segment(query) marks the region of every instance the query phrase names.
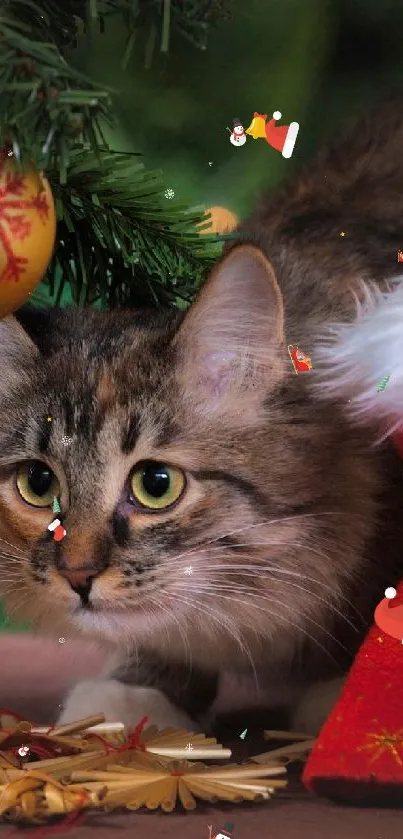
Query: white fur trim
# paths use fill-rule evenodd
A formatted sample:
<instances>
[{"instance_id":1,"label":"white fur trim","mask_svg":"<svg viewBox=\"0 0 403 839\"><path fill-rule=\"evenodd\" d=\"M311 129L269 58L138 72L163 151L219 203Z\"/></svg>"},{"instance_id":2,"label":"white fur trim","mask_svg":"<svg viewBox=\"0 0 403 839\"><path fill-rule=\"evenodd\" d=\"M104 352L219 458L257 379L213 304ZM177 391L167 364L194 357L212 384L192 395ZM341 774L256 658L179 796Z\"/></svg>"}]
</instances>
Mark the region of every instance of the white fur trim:
<instances>
[{"instance_id":1,"label":"white fur trim","mask_svg":"<svg viewBox=\"0 0 403 839\"><path fill-rule=\"evenodd\" d=\"M282 152L282 156L285 158L290 158L293 152L296 140L299 130L299 124L296 122L292 122L289 127L288 131Z\"/></svg>"},{"instance_id":2,"label":"white fur trim","mask_svg":"<svg viewBox=\"0 0 403 839\"><path fill-rule=\"evenodd\" d=\"M383 293L377 288L365 287L364 303L357 303L357 318L353 323L335 325L323 342L319 344L312 355L321 380L319 387L324 396L341 397L347 400L352 417L362 421L371 420L386 427L390 434L403 426L403 276L391 284L389 291ZM376 388L387 375L390 379L382 391Z\"/></svg>"},{"instance_id":3,"label":"white fur trim","mask_svg":"<svg viewBox=\"0 0 403 839\"><path fill-rule=\"evenodd\" d=\"M282 115L280 111L274 111L273 114L273 119L277 120L281 119Z\"/></svg>"}]
</instances>

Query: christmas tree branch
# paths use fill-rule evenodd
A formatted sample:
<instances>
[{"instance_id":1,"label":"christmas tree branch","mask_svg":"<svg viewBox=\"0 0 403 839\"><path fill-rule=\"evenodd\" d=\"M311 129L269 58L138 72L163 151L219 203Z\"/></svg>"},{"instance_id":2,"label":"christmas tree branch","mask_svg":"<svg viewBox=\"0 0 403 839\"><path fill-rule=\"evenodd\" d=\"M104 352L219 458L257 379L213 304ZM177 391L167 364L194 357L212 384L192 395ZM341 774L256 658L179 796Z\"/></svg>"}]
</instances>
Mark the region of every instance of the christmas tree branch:
<instances>
[{"instance_id":1,"label":"christmas tree branch","mask_svg":"<svg viewBox=\"0 0 403 839\"><path fill-rule=\"evenodd\" d=\"M67 63L64 52L77 43L78 38L96 24L103 29L108 16L118 14L122 16L128 32L128 41L123 59L126 64L138 29L144 34L160 33L162 53L168 50L171 25L201 48L205 48L205 37L208 24L225 13L222 0L156 0L62 0L43 0L39 3L29 0L3 0L0 9L0 141L11 146L16 159L26 165L30 159L41 169L58 166L60 180L66 181L70 150L77 147L87 147L96 152L102 142L102 123L113 121L110 93L83 75ZM153 50L148 49L147 62L151 62Z\"/></svg>"},{"instance_id":2,"label":"christmas tree branch","mask_svg":"<svg viewBox=\"0 0 403 839\"><path fill-rule=\"evenodd\" d=\"M16 161L24 165L32 162L49 176L57 203L58 229L55 255L45 278L45 287L53 302L59 303L67 288L76 304L113 306L170 303L186 306L220 248L218 240L200 236L194 225L204 220L202 210L189 210L167 201L160 172L148 172L130 156L115 154L108 150L102 135L102 124L114 121L110 92L102 89L67 62L64 53L95 26L104 27L108 16L120 14L123 18L132 44L137 31L159 34L161 50L167 52L171 28L189 37L202 49L207 25L223 13L221 0L65 0L57 0L3 0L0 9L0 147L11 146ZM126 48L125 61L130 56Z\"/></svg>"},{"instance_id":3,"label":"christmas tree branch","mask_svg":"<svg viewBox=\"0 0 403 839\"><path fill-rule=\"evenodd\" d=\"M68 186L61 185L56 172L50 177L58 211L58 239L54 257L45 279L53 303L59 303L67 283L70 287L72 300L76 305L128 306L174 304L183 306L191 299L221 248L221 242L214 237L200 236L195 226L207 220L201 208L187 209L165 197L161 172L148 172L132 156L101 152L102 164L100 169L97 156L90 152L72 152Z\"/></svg>"}]
</instances>

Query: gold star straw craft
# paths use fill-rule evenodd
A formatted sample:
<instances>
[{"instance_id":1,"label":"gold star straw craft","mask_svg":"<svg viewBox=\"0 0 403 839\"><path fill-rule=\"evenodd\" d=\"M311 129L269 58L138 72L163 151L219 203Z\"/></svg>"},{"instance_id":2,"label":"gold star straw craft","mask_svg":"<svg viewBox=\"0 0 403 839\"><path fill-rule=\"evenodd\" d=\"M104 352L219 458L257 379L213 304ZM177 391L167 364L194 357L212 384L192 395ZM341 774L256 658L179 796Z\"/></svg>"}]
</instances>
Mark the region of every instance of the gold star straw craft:
<instances>
[{"instance_id":1,"label":"gold star straw craft","mask_svg":"<svg viewBox=\"0 0 403 839\"><path fill-rule=\"evenodd\" d=\"M268 799L278 789L286 786L287 781L276 777L286 772L285 767L274 766L236 765L216 768L184 761L174 762L169 766L159 765L137 766L134 759L130 765L109 764L102 770L87 768L74 769L61 780L57 780L49 766L47 773L37 769L13 770L13 779L0 786L0 815L12 820L41 823L53 816L91 808L99 808L109 811L119 808L134 810L145 807L151 811L160 808L165 812L170 812L177 806L178 798L185 810L195 809L197 799L212 802L220 800L236 803L247 800Z\"/></svg>"},{"instance_id":2,"label":"gold star straw craft","mask_svg":"<svg viewBox=\"0 0 403 839\"><path fill-rule=\"evenodd\" d=\"M182 759L182 754L213 760L231 755L231 751L223 749L214 738L181 730L166 729L159 731L153 726L144 729L145 719L128 735L119 724L105 724L103 714L50 730L36 728L26 721L6 720L0 715L2 726L8 722L9 728L0 731L0 816L10 821L35 824L44 823L54 816L66 815L70 820L76 814L91 809L111 811L117 808L173 811L179 802L185 810L195 809L198 800L213 802L221 800L236 803L243 801L267 800L278 790L286 787L286 767L277 754L272 761L269 752L264 763L230 764L215 766ZM29 748L30 762L19 757L18 750L21 743ZM41 750L46 756L36 759Z\"/></svg>"}]
</instances>

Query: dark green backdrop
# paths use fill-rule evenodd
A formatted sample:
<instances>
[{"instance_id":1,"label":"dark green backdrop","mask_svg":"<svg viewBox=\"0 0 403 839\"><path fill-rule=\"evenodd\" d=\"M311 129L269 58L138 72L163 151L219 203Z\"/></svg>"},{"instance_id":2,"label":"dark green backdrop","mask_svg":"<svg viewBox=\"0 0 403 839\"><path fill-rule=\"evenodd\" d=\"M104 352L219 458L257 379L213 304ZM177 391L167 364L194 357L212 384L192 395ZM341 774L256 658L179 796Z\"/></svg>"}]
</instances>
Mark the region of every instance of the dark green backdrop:
<instances>
[{"instance_id":1,"label":"dark green backdrop","mask_svg":"<svg viewBox=\"0 0 403 839\"><path fill-rule=\"evenodd\" d=\"M118 92L117 105L125 130L114 137L118 146L142 152L146 166L164 168L168 182L178 196L193 203L223 204L243 215L248 211L261 191L277 184L291 167L295 167L342 118L371 102L384 90L403 86L403 0L233 0L231 20L225 20L211 33L206 52L198 51L186 42L174 40L170 56L164 61L157 52L150 71L144 70L144 44L136 44L128 68L122 69L121 62L125 44L123 27L116 23L94 41L91 52L83 48L71 58L95 78L114 87ZM255 110L270 115L277 109L281 110L285 123L295 120L300 123L300 132L292 160L285 160L262 140L249 139L244 147L237 149L231 146L226 128L236 115L248 127Z\"/></svg>"}]
</instances>

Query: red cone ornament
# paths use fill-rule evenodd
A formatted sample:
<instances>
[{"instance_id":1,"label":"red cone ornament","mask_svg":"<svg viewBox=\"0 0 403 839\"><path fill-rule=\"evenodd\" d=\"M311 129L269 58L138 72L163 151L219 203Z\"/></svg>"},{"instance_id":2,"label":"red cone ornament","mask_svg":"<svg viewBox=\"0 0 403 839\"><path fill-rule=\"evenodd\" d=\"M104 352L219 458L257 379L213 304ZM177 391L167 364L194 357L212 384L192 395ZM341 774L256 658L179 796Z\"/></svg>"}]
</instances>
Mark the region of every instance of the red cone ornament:
<instances>
[{"instance_id":1,"label":"red cone ornament","mask_svg":"<svg viewBox=\"0 0 403 839\"><path fill-rule=\"evenodd\" d=\"M305 768L303 780L308 789L326 797L355 803L386 804L390 806L403 806L403 623L400 619L401 634L394 631L395 638L388 632L391 628L395 631L403 596L403 581L392 598L390 594L378 606L375 612L375 622L360 650L348 676L341 696L322 729Z\"/></svg>"}]
</instances>

